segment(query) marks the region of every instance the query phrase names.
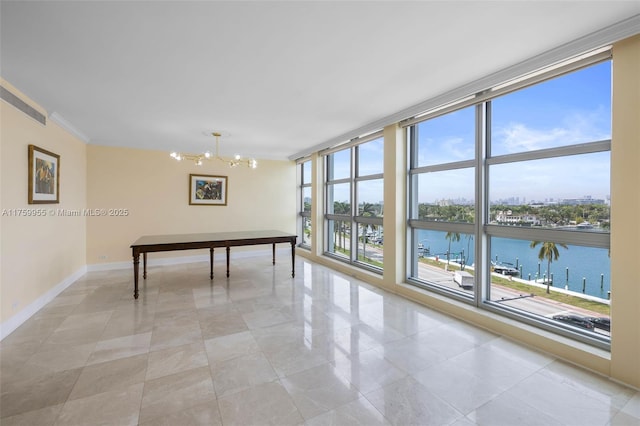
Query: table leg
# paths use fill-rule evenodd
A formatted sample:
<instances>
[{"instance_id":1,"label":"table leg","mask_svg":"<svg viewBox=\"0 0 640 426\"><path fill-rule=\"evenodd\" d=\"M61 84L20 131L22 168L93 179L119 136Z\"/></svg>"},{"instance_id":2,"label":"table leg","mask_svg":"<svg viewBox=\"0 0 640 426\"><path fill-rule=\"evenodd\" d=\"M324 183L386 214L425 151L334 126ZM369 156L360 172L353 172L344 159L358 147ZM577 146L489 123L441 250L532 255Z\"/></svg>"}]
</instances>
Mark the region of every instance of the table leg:
<instances>
[{"instance_id":1,"label":"table leg","mask_svg":"<svg viewBox=\"0 0 640 426\"><path fill-rule=\"evenodd\" d=\"M226 276L229 277L230 275L229 270L230 272L230 248L228 245L226 248Z\"/></svg>"},{"instance_id":2,"label":"table leg","mask_svg":"<svg viewBox=\"0 0 640 426\"><path fill-rule=\"evenodd\" d=\"M213 279L214 275L213 273L214 255L214 248L210 248L210 279Z\"/></svg>"},{"instance_id":3,"label":"table leg","mask_svg":"<svg viewBox=\"0 0 640 426\"><path fill-rule=\"evenodd\" d=\"M272 264L275 265L276 261L275 255L276 253L276 243L273 243L272 246Z\"/></svg>"},{"instance_id":4,"label":"table leg","mask_svg":"<svg viewBox=\"0 0 640 426\"><path fill-rule=\"evenodd\" d=\"M146 279L147 277L147 254L145 251L143 254L143 278Z\"/></svg>"},{"instance_id":5,"label":"table leg","mask_svg":"<svg viewBox=\"0 0 640 426\"><path fill-rule=\"evenodd\" d=\"M292 277L295 277L295 241L292 241L291 243L291 247L292 265Z\"/></svg>"},{"instance_id":6,"label":"table leg","mask_svg":"<svg viewBox=\"0 0 640 426\"><path fill-rule=\"evenodd\" d=\"M133 256L134 279L134 298L136 299L138 298L138 294L139 266L139 257L140 257L139 253L134 253Z\"/></svg>"}]
</instances>

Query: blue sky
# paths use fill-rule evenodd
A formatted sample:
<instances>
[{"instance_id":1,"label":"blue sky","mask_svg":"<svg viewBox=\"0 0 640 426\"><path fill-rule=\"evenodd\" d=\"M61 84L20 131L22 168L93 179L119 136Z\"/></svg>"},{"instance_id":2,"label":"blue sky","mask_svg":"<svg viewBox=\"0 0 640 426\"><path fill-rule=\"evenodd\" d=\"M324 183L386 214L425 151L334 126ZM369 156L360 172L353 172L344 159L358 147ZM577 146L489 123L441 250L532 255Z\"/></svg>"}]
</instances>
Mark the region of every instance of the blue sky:
<instances>
[{"instance_id":1,"label":"blue sky","mask_svg":"<svg viewBox=\"0 0 640 426\"><path fill-rule=\"evenodd\" d=\"M492 115L492 156L501 155L603 140L611 138L611 62L607 61L497 98L491 101ZM490 173L490 199L494 200L517 197L528 202L568 198L578 198L589 195L598 199L606 199L610 191L610 155L609 152L492 166ZM471 106L418 124L419 166L425 166L473 159L475 155L475 107ZM474 199L473 169L461 169L431 173L420 177L419 202L432 202L443 199ZM382 173L383 144L381 139L360 145L360 175ZM337 178L349 178L349 150L334 153ZM382 182L371 182L360 188L366 202L382 201ZM343 185L336 193L336 200L347 200L347 185Z\"/></svg>"},{"instance_id":2,"label":"blue sky","mask_svg":"<svg viewBox=\"0 0 640 426\"><path fill-rule=\"evenodd\" d=\"M604 62L579 71L496 98L492 102L492 155L501 155L609 139L611 135L611 62ZM529 200L577 198L587 195L604 199L608 196L610 178L609 153L600 153L549 160L494 166L490 172L490 196L492 200L513 197ZM474 159L474 107L470 107L419 124L420 166ZM420 188L421 201L433 201L444 198L473 198L474 191L468 170L434 173L429 179L429 188Z\"/></svg>"}]
</instances>

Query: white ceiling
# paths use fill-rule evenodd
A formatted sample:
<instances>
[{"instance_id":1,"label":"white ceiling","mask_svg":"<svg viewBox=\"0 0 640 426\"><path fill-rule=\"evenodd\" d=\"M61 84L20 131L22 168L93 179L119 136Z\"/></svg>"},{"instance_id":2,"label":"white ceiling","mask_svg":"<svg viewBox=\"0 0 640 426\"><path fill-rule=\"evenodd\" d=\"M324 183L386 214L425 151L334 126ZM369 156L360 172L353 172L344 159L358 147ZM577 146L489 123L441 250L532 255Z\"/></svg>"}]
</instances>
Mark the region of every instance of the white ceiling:
<instances>
[{"instance_id":1,"label":"white ceiling","mask_svg":"<svg viewBox=\"0 0 640 426\"><path fill-rule=\"evenodd\" d=\"M1 1L0 75L47 110L62 117L93 144L164 150L203 151L213 146L212 131L222 131L221 152L226 155L238 152L261 159L285 159L417 104L640 13L640 1L280 1L41 1Z\"/></svg>"}]
</instances>

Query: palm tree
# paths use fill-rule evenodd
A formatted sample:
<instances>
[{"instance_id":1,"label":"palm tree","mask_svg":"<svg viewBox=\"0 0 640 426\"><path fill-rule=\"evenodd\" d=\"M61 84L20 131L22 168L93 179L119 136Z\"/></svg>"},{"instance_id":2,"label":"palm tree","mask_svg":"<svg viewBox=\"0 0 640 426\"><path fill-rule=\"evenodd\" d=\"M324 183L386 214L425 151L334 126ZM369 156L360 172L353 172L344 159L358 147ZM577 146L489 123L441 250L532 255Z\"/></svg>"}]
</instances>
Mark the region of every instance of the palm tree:
<instances>
[{"instance_id":1,"label":"palm tree","mask_svg":"<svg viewBox=\"0 0 640 426\"><path fill-rule=\"evenodd\" d=\"M351 205L347 202L334 201L334 214L346 215L350 214ZM343 221L337 221L338 228L337 226L338 238L338 245L344 249L346 245L345 226Z\"/></svg>"},{"instance_id":2,"label":"palm tree","mask_svg":"<svg viewBox=\"0 0 640 426\"><path fill-rule=\"evenodd\" d=\"M447 267L449 264L451 248L451 243L452 241L456 241L456 242L460 241L460 234L456 232L447 232L446 236L445 237L449 242L447 254Z\"/></svg>"},{"instance_id":3,"label":"palm tree","mask_svg":"<svg viewBox=\"0 0 640 426\"><path fill-rule=\"evenodd\" d=\"M551 278L550 266L552 261L558 260L559 256L559 251L557 246L563 247L565 249L569 249L565 244L559 243L548 242L532 241L530 245L531 248L535 248L536 246L541 245L538 255L539 260L543 260L546 259L548 263L547 273L548 275L546 292L548 293L551 291L549 290Z\"/></svg>"},{"instance_id":4,"label":"palm tree","mask_svg":"<svg viewBox=\"0 0 640 426\"><path fill-rule=\"evenodd\" d=\"M376 217L377 213L374 204L364 202L360 205L359 212L360 216L365 217ZM363 246L363 256L366 261L366 254L367 232L367 227L374 233L376 225L371 224L369 225L365 225L363 228L363 234L362 238Z\"/></svg>"},{"instance_id":5,"label":"palm tree","mask_svg":"<svg viewBox=\"0 0 640 426\"><path fill-rule=\"evenodd\" d=\"M468 247L466 255L466 259L463 258L463 262L462 269L463 271L468 261L468 259L470 255L470 244L473 239L473 234L467 234L466 237L468 243Z\"/></svg>"}]
</instances>

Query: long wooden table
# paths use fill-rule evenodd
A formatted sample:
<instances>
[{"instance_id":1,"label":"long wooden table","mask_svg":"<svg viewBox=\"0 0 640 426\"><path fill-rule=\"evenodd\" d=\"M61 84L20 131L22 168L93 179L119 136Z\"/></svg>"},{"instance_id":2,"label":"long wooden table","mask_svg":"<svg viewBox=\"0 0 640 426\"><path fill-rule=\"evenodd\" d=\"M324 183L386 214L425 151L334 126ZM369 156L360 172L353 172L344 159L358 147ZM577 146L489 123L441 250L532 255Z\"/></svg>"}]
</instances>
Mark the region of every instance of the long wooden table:
<instances>
[{"instance_id":1,"label":"long wooden table","mask_svg":"<svg viewBox=\"0 0 640 426\"><path fill-rule=\"evenodd\" d=\"M134 277L134 298L137 299L139 294L138 290L140 254L143 254L143 280L147 275L147 253L154 252L200 249L210 249L210 278L213 279L214 248L226 247L226 274L229 278L230 252L230 247L237 246L272 244L273 263L275 266L275 248L277 243L291 243L292 277L295 277L295 248L297 236L279 231L270 230L268 231L249 231L191 234L161 235L145 236L141 237L131 245L133 257Z\"/></svg>"}]
</instances>

